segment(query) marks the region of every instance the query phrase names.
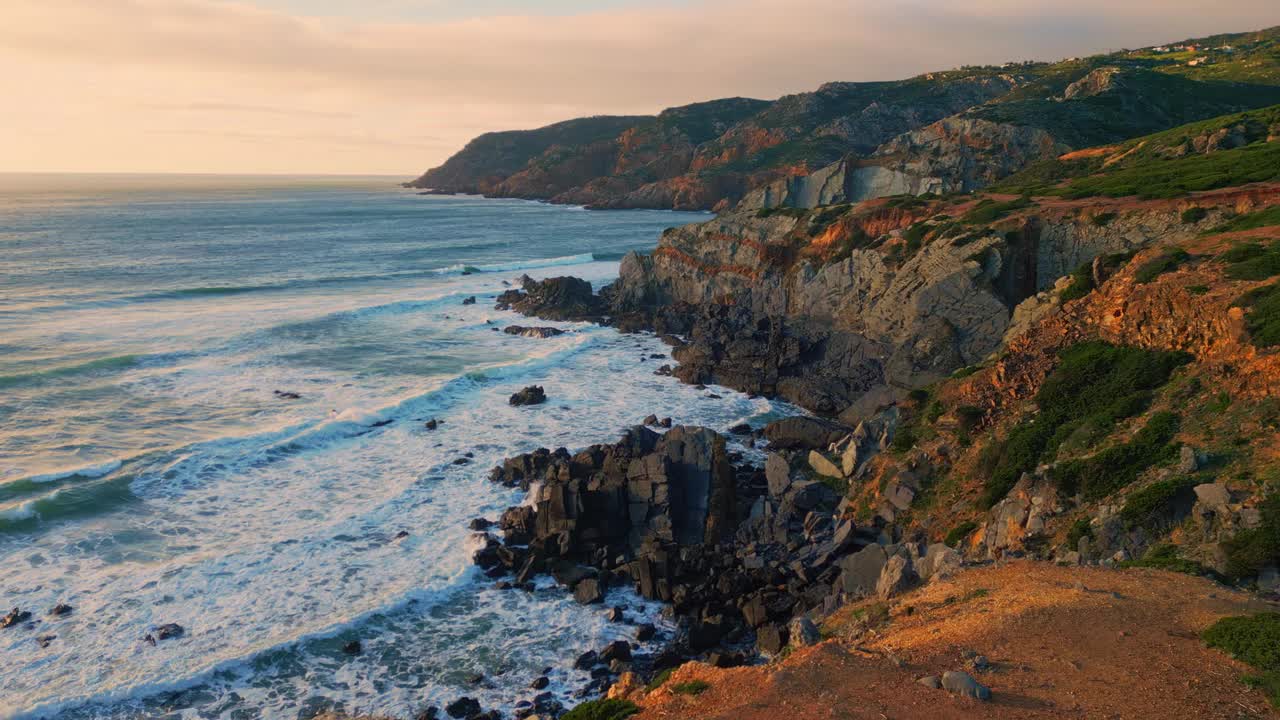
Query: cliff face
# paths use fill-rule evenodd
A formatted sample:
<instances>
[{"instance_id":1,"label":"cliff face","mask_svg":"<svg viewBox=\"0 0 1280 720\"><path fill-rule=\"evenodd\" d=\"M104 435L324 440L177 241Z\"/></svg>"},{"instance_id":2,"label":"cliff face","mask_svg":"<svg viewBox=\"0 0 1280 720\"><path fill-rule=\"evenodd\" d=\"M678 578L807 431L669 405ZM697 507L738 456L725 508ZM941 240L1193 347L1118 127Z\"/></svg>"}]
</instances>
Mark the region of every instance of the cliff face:
<instances>
[{"instance_id":1,"label":"cliff face","mask_svg":"<svg viewBox=\"0 0 1280 720\"><path fill-rule=\"evenodd\" d=\"M1211 50L1212 63L1191 66L1146 50L1067 61L952 70L894 82L826 83L814 91L767 101L733 98L668 109L656 117L584 118L535 130L482 135L441 166L425 173L407 186L442 192L473 192L606 208L727 209L747 195L749 207L793 206L853 202L890 195L968 191L984 187L1029 165L1073 148L1123 140L1196 120L1280 102L1280 68L1270 55L1280 42L1280 30L1238 36L1231 52Z\"/></svg>"}]
</instances>

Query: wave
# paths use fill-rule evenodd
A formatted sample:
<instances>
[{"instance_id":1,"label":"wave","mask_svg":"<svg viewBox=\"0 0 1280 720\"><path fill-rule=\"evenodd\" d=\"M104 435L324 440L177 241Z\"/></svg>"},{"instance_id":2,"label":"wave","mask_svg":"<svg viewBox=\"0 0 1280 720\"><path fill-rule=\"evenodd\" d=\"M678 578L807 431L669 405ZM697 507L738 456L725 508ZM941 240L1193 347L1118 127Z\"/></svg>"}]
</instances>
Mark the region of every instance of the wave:
<instances>
[{"instance_id":1,"label":"wave","mask_svg":"<svg viewBox=\"0 0 1280 720\"><path fill-rule=\"evenodd\" d=\"M21 385L32 384L75 375L124 370L134 367L151 358L160 356L138 355L123 355L101 358L81 363L32 372L0 376L0 388L7 388Z\"/></svg>"},{"instance_id":2,"label":"wave","mask_svg":"<svg viewBox=\"0 0 1280 720\"><path fill-rule=\"evenodd\" d=\"M123 475L82 485L66 486L40 497L27 500L7 506L0 506L0 533L31 529L37 522L48 522L101 514L113 511L138 499L130 490L133 475Z\"/></svg>"}]
</instances>

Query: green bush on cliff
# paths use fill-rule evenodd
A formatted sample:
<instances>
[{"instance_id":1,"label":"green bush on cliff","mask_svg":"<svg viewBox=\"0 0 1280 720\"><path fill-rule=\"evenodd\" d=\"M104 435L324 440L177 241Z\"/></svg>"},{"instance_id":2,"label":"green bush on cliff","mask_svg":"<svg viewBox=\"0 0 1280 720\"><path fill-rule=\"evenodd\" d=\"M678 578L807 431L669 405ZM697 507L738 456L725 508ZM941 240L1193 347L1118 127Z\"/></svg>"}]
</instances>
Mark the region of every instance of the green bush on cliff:
<instances>
[{"instance_id":1,"label":"green bush on cliff","mask_svg":"<svg viewBox=\"0 0 1280 720\"><path fill-rule=\"evenodd\" d=\"M1198 206L1194 206L1183 210L1179 218L1183 224L1194 224L1199 222L1207 216L1208 212L1205 208Z\"/></svg>"},{"instance_id":2,"label":"green bush on cliff","mask_svg":"<svg viewBox=\"0 0 1280 720\"><path fill-rule=\"evenodd\" d=\"M1141 528L1154 532L1163 530L1171 515L1171 507L1178 502L1192 502L1194 498L1193 487L1207 479L1193 476L1189 477L1184 476L1155 482L1130 495L1120 512L1120 516L1128 529Z\"/></svg>"},{"instance_id":3,"label":"green bush on cliff","mask_svg":"<svg viewBox=\"0 0 1280 720\"><path fill-rule=\"evenodd\" d=\"M1257 243L1240 243L1220 255L1219 258L1229 264L1224 273L1228 278L1239 280L1263 280L1280 274L1280 241L1267 246Z\"/></svg>"},{"instance_id":4,"label":"green bush on cliff","mask_svg":"<svg viewBox=\"0 0 1280 720\"><path fill-rule=\"evenodd\" d=\"M1151 548L1141 559L1121 562L1117 567L1126 568L1148 568L1199 576L1212 574L1198 563L1181 557L1178 547L1172 544L1163 544Z\"/></svg>"},{"instance_id":5,"label":"green bush on cliff","mask_svg":"<svg viewBox=\"0 0 1280 720\"><path fill-rule=\"evenodd\" d=\"M978 525L975 521L964 521L949 531L945 537L944 543L951 547L957 547L969 537L977 529Z\"/></svg>"},{"instance_id":6,"label":"green bush on cliff","mask_svg":"<svg viewBox=\"0 0 1280 720\"><path fill-rule=\"evenodd\" d=\"M618 699L599 699L580 704L561 717L561 720L622 720L638 712L639 708L630 701Z\"/></svg>"},{"instance_id":7,"label":"green bush on cliff","mask_svg":"<svg viewBox=\"0 0 1280 720\"><path fill-rule=\"evenodd\" d=\"M1004 497L1024 472L1031 472L1041 461L1051 459L1068 437L1082 434L1095 438L1105 437L1118 421L1139 414L1149 405L1155 390L1164 385L1177 368L1189 361L1190 356L1182 352L1155 351L1091 341L1072 346L1061 352L1058 366L1043 383L1035 399L1039 409L1038 415L1014 428L1003 442L991 444L983 454L983 463L989 471L983 495L984 504L989 507Z\"/></svg>"},{"instance_id":8,"label":"green bush on cliff","mask_svg":"<svg viewBox=\"0 0 1280 720\"><path fill-rule=\"evenodd\" d=\"M1210 232L1214 234L1250 230L1265 227L1280 225L1280 205L1274 205L1263 210L1236 216L1224 223L1214 228Z\"/></svg>"},{"instance_id":9,"label":"green bush on cliff","mask_svg":"<svg viewBox=\"0 0 1280 720\"><path fill-rule=\"evenodd\" d=\"M1138 268L1134 276L1137 283L1146 284L1151 282L1161 275L1175 270L1190 259L1191 255L1181 248L1176 248L1165 252L1153 259L1148 261Z\"/></svg>"},{"instance_id":10,"label":"green bush on cliff","mask_svg":"<svg viewBox=\"0 0 1280 720\"><path fill-rule=\"evenodd\" d=\"M969 225L982 224L989 224L1017 210L1029 207L1034 204L1029 197L1023 196L1014 200L1006 201L997 201L990 198L985 198L977 203L974 207L960 218L961 222Z\"/></svg>"},{"instance_id":11,"label":"green bush on cliff","mask_svg":"<svg viewBox=\"0 0 1280 720\"><path fill-rule=\"evenodd\" d=\"M700 680L694 680L676 684L671 687L672 692L679 694L695 696L704 692L711 687L708 682Z\"/></svg>"},{"instance_id":12,"label":"green bush on cliff","mask_svg":"<svg viewBox=\"0 0 1280 720\"><path fill-rule=\"evenodd\" d=\"M1063 304L1086 296L1095 289L1095 285L1092 270L1092 263L1084 263L1071 273L1071 283L1060 294L1059 299Z\"/></svg>"},{"instance_id":13,"label":"green bush on cliff","mask_svg":"<svg viewBox=\"0 0 1280 720\"><path fill-rule=\"evenodd\" d=\"M1259 508L1262 516L1262 522L1257 528L1241 531L1223 544L1227 559L1226 572L1234 578L1243 579L1256 576L1263 568L1274 565L1280 565L1280 493L1273 493L1264 499Z\"/></svg>"},{"instance_id":14,"label":"green bush on cliff","mask_svg":"<svg viewBox=\"0 0 1280 720\"><path fill-rule=\"evenodd\" d=\"M1093 532L1091 520L1087 517L1078 519L1070 528L1066 537L1066 544L1069 549L1073 551L1078 550L1080 540L1086 537L1093 538Z\"/></svg>"},{"instance_id":15,"label":"green bush on cliff","mask_svg":"<svg viewBox=\"0 0 1280 720\"><path fill-rule=\"evenodd\" d=\"M1178 429L1178 417L1172 413L1161 412L1153 415L1146 425L1128 442L1102 450L1091 456L1066 462L1054 469L1052 476L1061 491L1069 495L1080 494L1087 501L1100 500L1134 482L1142 472L1156 464L1167 461L1176 456L1176 447L1171 443Z\"/></svg>"},{"instance_id":16,"label":"green bush on cliff","mask_svg":"<svg viewBox=\"0 0 1280 720\"><path fill-rule=\"evenodd\" d=\"M1222 650L1259 671L1260 675L1246 676L1243 680L1246 684L1264 690L1273 706L1280 709L1280 613L1261 613L1256 615L1222 618L1205 630L1202 637L1208 646Z\"/></svg>"},{"instance_id":17,"label":"green bush on cliff","mask_svg":"<svg viewBox=\"0 0 1280 720\"><path fill-rule=\"evenodd\" d=\"M1273 284L1253 290L1236 301L1235 305L1246 309L1246 326L1255 345L1265 348L1280 345L1280 283Z\"/></svg>"}]
</instances>

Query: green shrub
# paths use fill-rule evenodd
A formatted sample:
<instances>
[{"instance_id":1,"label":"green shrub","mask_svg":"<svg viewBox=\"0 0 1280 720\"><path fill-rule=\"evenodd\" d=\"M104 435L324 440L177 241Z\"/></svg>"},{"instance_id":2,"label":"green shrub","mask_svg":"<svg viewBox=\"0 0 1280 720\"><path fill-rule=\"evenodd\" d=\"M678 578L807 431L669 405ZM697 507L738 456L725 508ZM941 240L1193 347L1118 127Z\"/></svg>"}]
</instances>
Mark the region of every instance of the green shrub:
<instances>
[{"instance_id":1,"label":"green shrub","mask_svg":"<svg viewBox=\"0 0 1280 720\"><path fill-rule=\"evenodd\" d=\"M777 206L770 208L762 208L756 212L756 217L761 218L767 218L775 216L782 216L796 218L803 218L809 211L808 209L783 206Z\"/></svg>"},{"instance_id":2,"label":"green shrub","mask_svg":"<svg viewBox=\"0 0 1280 720\"><path fill-rule=\"evenodd\" d=\"M1207 216L1208 212L1204 207L1194 206L1184 210L1181 214L1180 219L1183 224L1192 224L1200 222Z\"/></svg>"},{"instance_id":3,"label":"green shrub","mask_svg":"<svg viewBox=\"0 0 1280 720\"><path fill-rule=\"evenodd\" d=\"M1140 266L1135 273L1135 281L1141 284L1149 283L1161 275L1175 270L1191 258L1190 254L1180 248L1168 251Z\"/></svg>"},{"instance_id":4,"label":"green shrub","mask_svg":"<svg viewBox=\"0 0 1280 720\"><path fill-rule=\"evenodd\" d=\"M1095 286L1091 261L1082 265L1071 273L1072 282L1060 294L1060 301L1064 303L1084 297L1094 290Z\"/></svg>"},{"instance_id":5,"label":"green shrub","mask_svg":"<svg viewBox=\"0 0 1280 720\"><path fill-rule=\"evenodd\" d=\"M1179 554L1177 546L1169 544L1152 547L1142 559L1123 562L1117 565L1122 568L1148 568L1194 575L1204 575L1208 572L1196 562L1182 558Z\"/></svg>"},{"instance_id":6,"label":"green shrub","mask_svg":"<svg viewBox=\"0 0 1280 720\"><path fill-rule=\"evenodd\" d=\"M1203 638L1208 646L1219 649L1260 671L1260 675L1243 677L1245 684L1263 689L1268 695L1273 706L1280 708L1280 613L1261 613L1256 615L1222 618L1204 631Z\"/></svg>"},{"instance_id":7,"label":"green shrub","mask_svg":"<svg viewBox=\"0 0 1280 720\"><path fill-rule=\"evenodd\" d=\"M1262 521L1259 527L1241 531L1224 543L1224 550L1227 558L1226 571L1232 577L1242 579L1256 576L1262 569L1272 565L1280 564L1280 493L1273 493L1264 499L1260 506Z\"/></svg>"},{"instance_id":8,"label":"green shrub","mask_svg":"<svg viewBox=\"0 0 1280 720\"><path fill-rule=\"evenodd\" d=\"M1099 227L1105 227L1111 223L1117 216L1117 214L1113 212L1104 212L1092 216L1091 219L1092 224Z\"/></svg>"},{"instance_id":9,"label":"green shrub","mask_svg":"<svg viewBox=\"0 0 1280 720\"><path fill-rule=\"evenodd\" d=\"M1177 502L1193 501L1194 495L1191 489L1205 479L1195 477L1178 477L1153 483L1130 495L1119 515L1129 529L1140 528L1153 532L1162 531L1170 518L1171 506Z\"/></svg>"},{"instance_id":10,"label":"green shrub","mask_svg":"<svg viewBox=\"0 0 1280 720\"><path fill-rule=\"evenodd\" d=\"M1085 342L1062 350L1058 366L1043 383L1035 399L1040 411L1036 417L1015 427L1003 442L991 444L984 453L983 464L989 472L982 501L989 507L1003 498L1023 473L1032 471L1043 460L1051 459L1066 438L1078 430L1087 429L1095 436L1106 436L1118 421L1138 414L1147 408L1155 390L1164 385L1176 369L1191 359L1186 353L1116 346L1101 342Z\"/></svg>"},{"instance_id":11,"label":"green shrub","mask_svg":"<svg viewBox=\"0 0 1280 720\"><path fill-rule=\"evenodd\" d=\"M1274 205L1266 209L1255 212L1237 216L1212 229L1211 233L1218 233L1235 232L1272 226L1280 224L1280 205Z\"/></svg>"},{"instance_id":12,"label":"green shrub","mask_svg":"<svg viewBox=\"0 0 1280 720\"><path fill-rule=\"evenodd\" d=\"M1186 288L1188 292L1194 295L1203 295L1208 293L1210 289L1207 285L1193 285Z\"/></svg>"},{"instance_id":13,"label":"green shrub","mask_svg":"<svg viewBox=\"0 0 1280 720\"><path fill-rule=\"evenodd\" d=\"M1280 274L1280 241L1268 247L1257 243L1246 243L1238 244L1218 257L1229 264L1224 273L1229 278L1239 280L1263 280Z\"/></svg>"},{"instance_id":14,"label":"green shrub","mask_svg":"<svg viewBox=\"0 0 1280 720\"><path fill-rule=\"evenodd\" d=\"M1235 305L1246 309L1246 326L1255 345L1266 348L1280 345L1280 283L1273 284L1256 289L1238 299Z\"/></svg>"},{"instance_id":15,"label":"green shrub","mask_svg":"<svg viewBox=\"0 0 1280 720\"><path fill-rule=\"evenodd\" d=\"M914 447L917 441L917 437L914 429L908 426L904 426L897 430L891 443L891 450L900 453L909 451Z\"/></svg>"},{"instance_id":16,"label":"green shrub","mask_svg":"<svg viewBox=\"0 0 1280 720\"><path fill-rule=\"evenodd\" d=\"M1130 167L1109 170L1103 174L1072 179L1067 187L1045 191L1074 199L1097 196L1121 197L1134 196L1145 199L1174 198L1193 192L1280 179L1280 143L1256 143L1242 148L1170 160L1148 160Z\"/></svg>"},{"instance_id":17,"label":"green shrub","mask_svg":"<svg viewBox=\"0 0 1280 720\"><path fill-rule=\"evenodd\" d=\"M704 692L710 688L710 684L701 680L694 680L676 684L671 687L673 693L696 696Z\"/></svg>"},{"instance_id":18,"label":"green shrub","mask_svg":"<svg viewBox=\"0 0 1280 720\"><path fill-rule=\"evenodd\" d=\"M1068 532L1066 539L1066 544L1070 550L1078 550L1080 540L1087 537L1092 539L1094 536L1091 522L1089 518L1080 518L1073 524Z\"/></svg>"},{"instance_id":19,"label":"green shrub","mask_svg":"<svg viewBox=\"0 0 1280 720\"><path fill-rule=\"evenodd\" d=\"M1127 443L1105 449L1089 457L1066 462L1055 468L1052 475L1060 490L1068 495L1081 494L1087 502L1099 500L1134 482L1141 473L1153 465L1170 460L1176 455L1176 447L1171 443L1177 431L1179 419L1173 413L1161 412L1154 415L1143 428Z\"/></svg>"},{"instance_id":20,"label":"green shrub","mask_svg":"<svg viewBox=\"0 0 1280 720\"><path fill-rule=\"evenodd\" d=\"M964 521L950 530L947 534L944 540L945 544L952 547L957 547L969 537L979 526L975 521Z\"/></svg>"},{"instance_id":21,"label":"green shrub","mask_svg":"<svg viewBox=\"0 0 1280 720\"><path fill-rule=\"evenodd\" d=\"M632 702L620 699L599 699L580 704L562 716L561 720L621 720L639 712L639 708Z\"/></svg>"},{"instance_id":22,"label":"green shrub","mask_svg":"<svg viewBox=\"0 0 1280 720\"><path fill-rule=\"evenodd\" d=\"M646 692L652 692L660 687L668 681L674 672L676 668L667 668L656 674L646 687Z\"/></svg>"},{"instance_id":23,"label":"green shrub","mask_svg":"<svg viewBox=\"0 0 1280 720\"><path fill-rule=\"evenodd\" d=\"M1029 207L1034 204L1029 197L1025 196L1013 200L1000 202L987 198L982 200L972 209L960 218L961 222L969 225L980 224L989 224L1017 210Z\"/></svg>"}]
</instances>

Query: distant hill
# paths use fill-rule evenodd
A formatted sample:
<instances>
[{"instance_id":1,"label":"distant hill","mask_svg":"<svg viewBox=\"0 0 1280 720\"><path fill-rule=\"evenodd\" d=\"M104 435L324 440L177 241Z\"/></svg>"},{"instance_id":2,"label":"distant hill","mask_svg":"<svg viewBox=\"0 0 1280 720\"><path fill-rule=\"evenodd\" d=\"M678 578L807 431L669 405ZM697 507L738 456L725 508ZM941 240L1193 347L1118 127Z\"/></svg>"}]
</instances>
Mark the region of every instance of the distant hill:
<instances>
[{"instance_id":1,"label":"distant hill","mask_svg":"<svg viewBox=\"0 0 1280 720\"><path fill-rule=\"evenodd\" d=\"M724 209L759 189L753 202L769 204L790 182L818 171L853 182L852 200L907 192L944 192L982 188L1030 165L1073 149L1122 141L1199 120L1280 103L1280 31L1279 27L1255 32L1223 35L1054 63L1025 63L955 69L900 81L827 83L816 90L771 101L731 98L668 109L656 116L595 117L566 121L535 130L488 133L477 138L443 164L406 185L414 188L545 200L604 208Z\"/></svg>"}]
</instances>

